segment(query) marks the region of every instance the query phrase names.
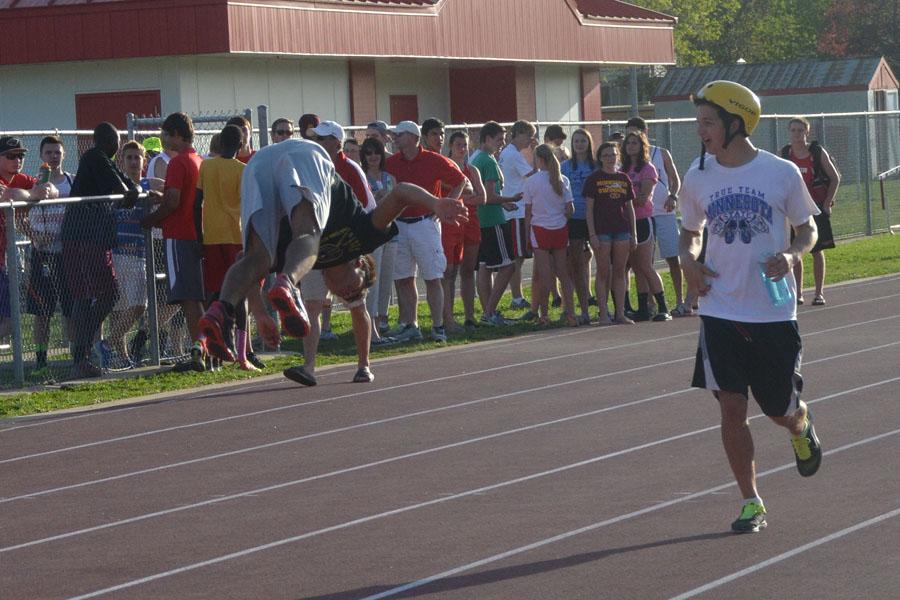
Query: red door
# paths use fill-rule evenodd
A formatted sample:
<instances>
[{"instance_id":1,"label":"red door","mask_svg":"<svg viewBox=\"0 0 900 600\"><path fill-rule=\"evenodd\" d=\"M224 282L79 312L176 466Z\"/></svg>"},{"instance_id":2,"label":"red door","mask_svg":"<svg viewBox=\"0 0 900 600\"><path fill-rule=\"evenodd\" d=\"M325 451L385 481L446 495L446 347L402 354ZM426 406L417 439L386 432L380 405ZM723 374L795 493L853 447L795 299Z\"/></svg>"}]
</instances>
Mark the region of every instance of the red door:
<instances>
[{"instance_id":1,"label":"red door","mask_svg":"<svg viewBox=\"0 0 900 600\"><path fill-rule=\"evenodd\" d=\"M405 120L412 121L418 123L419 121L417 95L389 95L390 105L391 123L395 124Z\"/></svg>"},{"instance_id":2,"label":"red door","mask_svg":"<svg viewBox=\"0 0 900 600\"><path fill-rule=\"evenodd\" d=\"M76 125L78 129L93 130L96 125L106 120L122 130L126 127L126 114L131 112L138 116L159 116L161 108L161 98L159 90L147 90L145 91L127 91L83 94L76 94L75 98L76 110Z\"/></svg>"}]
</instances>

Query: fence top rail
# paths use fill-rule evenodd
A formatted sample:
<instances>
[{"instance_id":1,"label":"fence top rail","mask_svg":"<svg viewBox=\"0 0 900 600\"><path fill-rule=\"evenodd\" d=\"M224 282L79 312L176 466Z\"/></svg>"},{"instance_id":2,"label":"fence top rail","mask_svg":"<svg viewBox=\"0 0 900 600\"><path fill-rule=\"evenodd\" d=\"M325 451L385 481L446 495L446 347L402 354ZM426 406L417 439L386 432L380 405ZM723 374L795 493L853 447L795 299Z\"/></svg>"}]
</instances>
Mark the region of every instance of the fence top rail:
<instances>
[{"instance_id":1,"label":"fence top rail","mask_svg":"<svg viewBox=\"0 0 900 600\"><path fill-rule=\"evenodd\" d=\"M25 202L21 201L13 202L2 202L0 205L5 208L9 207L14 208L30 207L54 205L62 205L82 203L119 201L125 199L125 194L112 194L110 195L105 195L81 197L71 197L43 200L36 202ZM138 194L137 199L142 200L149 198L150 194L143 192Z\"/></svg>"},{"instance_id":2,"label":"fence top rail","mask_svg":"<svg viewBox=\"0 0 900 600\"><path fill-rule=\"evenodd\" d=\"M900 173L900 164L894 167L875 176L877 180L884 180L896 173Z\"/></svg>"},{"instance_id":3,"label":"fence top rail","mask_svg":"<svg viewBox=\"0 0 900 600\"><path fill-rule=\"evenodd\" d=\"M900 110L884 111L821 113L763 114L762 119L783 119L801 116L816 118L900 116ZM1 131L2 135L22 136L31 135L45 135L50 132L59 135L84 135L89 136L93 134L93 130L61 129L50 128L39 130ZM535 125L541 127L555 124L565 126L590 126L621 125L626 123L627 119L615 120L583 121L531 121ZM683 123L696 121L693 117L682 117L678 118L664 118L646 119L648 124L673 123ZM485 123L448 123L444 127L453 129L468 128L479 128ZM157 135L159 130L151 129L138 129L134 133L140 135ZM350 131L366 130L366 126L356 125L348 125L343 128ZM219 133L220 129L212 129L206 130L196 129L195 134ZM508 122L500 125L509 126L513 124Z\"/></svg>"}]
</instances>

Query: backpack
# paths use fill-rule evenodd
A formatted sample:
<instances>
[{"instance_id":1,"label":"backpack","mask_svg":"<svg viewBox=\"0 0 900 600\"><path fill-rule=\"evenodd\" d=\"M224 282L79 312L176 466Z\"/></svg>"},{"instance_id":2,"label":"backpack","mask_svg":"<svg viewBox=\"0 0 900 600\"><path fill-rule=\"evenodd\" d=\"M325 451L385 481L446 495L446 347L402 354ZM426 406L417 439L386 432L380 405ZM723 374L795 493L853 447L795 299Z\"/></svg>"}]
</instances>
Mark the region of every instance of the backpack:
<instances>
[{"instance_id":1,"label":"backpack","mask_svg":"<svg viewBox=\"0 0 900 600\"><path fill-rule=\"evenodd\" d=\"M830 179L822 167L822 156L823 148L815 139L809 143L808 149L813 158L813 185L820 185L824 184L826 186L830 184ZM789 161L790 154L790 145L788 144L781 149L781 157Z\"/></svg>"}]
</instances>

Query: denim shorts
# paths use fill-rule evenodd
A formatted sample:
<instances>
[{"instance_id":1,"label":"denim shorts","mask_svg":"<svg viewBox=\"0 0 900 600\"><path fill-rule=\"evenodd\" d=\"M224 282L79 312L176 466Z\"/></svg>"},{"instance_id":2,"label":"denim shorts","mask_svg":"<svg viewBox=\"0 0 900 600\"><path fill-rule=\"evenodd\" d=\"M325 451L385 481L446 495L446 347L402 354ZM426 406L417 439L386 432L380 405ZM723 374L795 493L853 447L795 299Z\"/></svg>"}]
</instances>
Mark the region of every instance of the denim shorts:
<instances>
[{"instance_id":1,"label":"denim shorts","mask_svg":"<svg viewBox=\"0 0 900 600\"><path fill-rule=\"evenodd\" d=\"M608 243L618 241L626 241L630 239L630 232L617 232L616 233L606 234L597 234L598 241L601 242Z\"/></svg>"}]
</instances>

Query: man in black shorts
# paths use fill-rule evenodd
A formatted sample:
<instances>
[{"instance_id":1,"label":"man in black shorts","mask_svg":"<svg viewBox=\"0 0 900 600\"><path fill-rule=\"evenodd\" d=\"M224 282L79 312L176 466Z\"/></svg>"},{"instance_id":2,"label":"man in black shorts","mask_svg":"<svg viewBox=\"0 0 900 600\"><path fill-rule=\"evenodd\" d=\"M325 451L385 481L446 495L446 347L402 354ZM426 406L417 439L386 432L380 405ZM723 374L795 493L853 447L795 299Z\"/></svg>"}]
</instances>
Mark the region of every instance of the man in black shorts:
<instances>
[{"instance_id":1,"label":"man in black shorts","mask_svg":"<svg viewBox=\"0 0 900 600\"><path fill-rule=\"evenodd\" d=\"M360 365L353 381L368 382L375 380L369 368L368 359L371 337L371 325L365 306L366 291L375 280L374 264L369 254L395 236L398 232L394 221L407 206L425 207L443 221L463 224L467 219L467 210L461 201L448 198L437 198L418 186L405 183L398 184L369 214L364 211L348 185L336 175L331 174L330 207L326 223L319 239L317 258L312 268L322 270L325 285L350 308ZM284 217L281 221L273 271L282 272L285 268L285 261L292 238L290 222ZM316 385L311 364L309 370L301 366L289 368L283 373L289 378L305 385ZM271 318L261 309L262 303L251 297L251 309L265 336L274 329ZM233 360L233 346L216 342L211 336L206 343L209 352L224 360ZM229 333L233 328L233 321L226 316L221 327L224 340L232 340ZM278 340L266 340L271 346ZM217 308L213 302L210 312Z\"/></svg>"},{"instance_id":2,"label":"man in black shorts","mask_svg":"<svg viewBox=\"0 0 900 600\"><path fill-rule=\"evenodd\" d=\"M761 116L759 97L744 86L728 81L715 81L704 86L695 97L698 130L705 152L685 177L681 195L683 220L680 249L684 273L700 296L701 331L692 385L711 390L720 404L723 445L743 499L740 516L730 525L734 532L756 532L766 526L766 509L757 489L753 444L747 417L749 389L765 415L790 432L798 470L805 477L815 474L820 465L822 453L807 404L801 401L801 342L796 321L796 286L791 269L815 243L817 232L813 216L818 212L795 165L753 146L749 139ZM698 262L704 224L709 231L705 265ZM790 226L797 232L793 242L788 241Z\"/></svg>"}]
</instances>

